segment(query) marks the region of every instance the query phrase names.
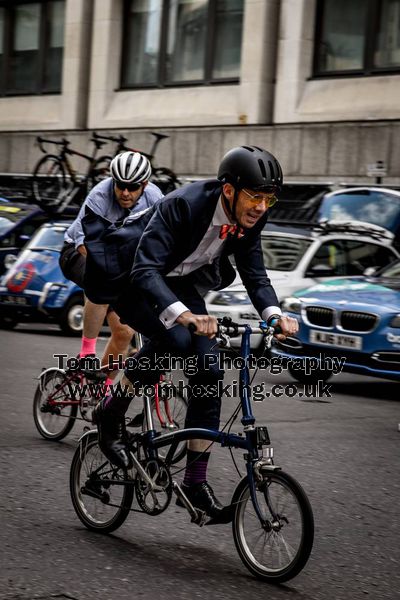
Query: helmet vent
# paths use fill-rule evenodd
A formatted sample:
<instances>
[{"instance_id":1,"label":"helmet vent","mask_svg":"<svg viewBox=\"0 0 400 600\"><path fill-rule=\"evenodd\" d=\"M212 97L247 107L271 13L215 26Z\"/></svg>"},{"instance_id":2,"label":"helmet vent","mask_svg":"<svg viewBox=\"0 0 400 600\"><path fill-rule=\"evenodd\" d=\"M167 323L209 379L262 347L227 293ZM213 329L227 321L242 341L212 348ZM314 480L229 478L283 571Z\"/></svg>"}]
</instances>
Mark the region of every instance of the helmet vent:
<instances>
[{"instance_id":1,"label":"helmet vent","mask_svg":"<svg viewBox=\"0 0 400 600\"><path fill-rule=\"evenodd\" d=\"M266 172L265 165L262 159L258 159L258 163L260 168L261 173L264 179L265 179L267 175Z\"/></svg>"},{"instance_id":2,"label":"helmet vent","mask_svg":"<svg viewBox=\"0 0 400 600\"><path fill-rule=\"evenodd\" d=\"M254 152L254 148L252 147L247 146L243 146L243 148L251 152Z\"/></svg>"},{"instance_id":3,"label":"helmet vent","mask_svg":"<svg viewBox=\"0 0 400 600\"><path fill-rule=\"evenodd\" d=\"M276 177L273 164L271 161L268 161L269 166L270 170L271 178L273 180L275 180Z\"/></svg>"}]
</instances>

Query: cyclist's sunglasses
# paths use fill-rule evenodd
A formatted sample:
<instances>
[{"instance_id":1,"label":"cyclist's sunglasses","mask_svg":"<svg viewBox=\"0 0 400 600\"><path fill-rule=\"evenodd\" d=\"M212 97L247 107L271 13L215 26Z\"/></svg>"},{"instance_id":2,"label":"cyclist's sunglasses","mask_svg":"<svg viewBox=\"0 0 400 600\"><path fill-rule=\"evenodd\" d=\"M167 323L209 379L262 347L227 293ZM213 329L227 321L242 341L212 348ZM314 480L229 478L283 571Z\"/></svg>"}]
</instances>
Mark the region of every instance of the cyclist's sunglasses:
<instances>
[{"instance_id":1,"label":"cyclist's sunglasses","mask_svg":"<svg viewBox=\"0 0 400 600\"><path fill-rule=\"evenodd\" d=\"M124 191L126 189L130 192L136 191L140 189L141 188L143 184L141 183L124 183L114 180L114 182L116 186L120 191Z\"/></svg>"},{"instance_id":2,"label":"cyclist's sunglasses","mask_svg":"<svg viewBox=\"0 0 400 600\"><path fill-rule=\"evenodd\" d=\"M242 190L254 204L261 204L264 200L268 208L270 208L275 205L278 200L277 196L276 196L275 192L267 193L260 193L252 194L243 187Z\"/></svg>"}]
</instances>

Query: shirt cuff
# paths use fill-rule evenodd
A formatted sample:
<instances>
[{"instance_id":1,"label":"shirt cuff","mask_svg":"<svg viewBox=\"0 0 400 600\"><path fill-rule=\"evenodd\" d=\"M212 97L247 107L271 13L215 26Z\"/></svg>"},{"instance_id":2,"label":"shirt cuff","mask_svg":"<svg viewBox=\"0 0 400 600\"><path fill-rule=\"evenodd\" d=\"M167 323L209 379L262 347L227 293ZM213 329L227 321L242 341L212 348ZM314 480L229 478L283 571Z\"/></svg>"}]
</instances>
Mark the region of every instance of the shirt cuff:
<instances>
[{"instance_id":1,"label":"shirt cuff","mask_svg":"<svg viewBox=\"0 0 400 600\"><path fill-rule=\"evenodd\" d=\"M190 310L181 302L179 301L172 304L165 309L161 312L159 317L161 321L167 329L170 329L177 324L176 319L184 312Z\"/></svg>"},{"instance_id":2,"label":"shirt cuff","mask_svg":"<svg viewBox=\"0 0 400 600\"><path fill-rule=\"evenodd\" d=\"M273 315L282 316L282 312L280 308L276 306L271 306L273 307L268 307L263 310L261 315L263 320L266 321Z\"/></svg>"},{"instance_id":3,"label":"shirt cuff","mask_svg":"<svg viewBox=\"0 0 400 600\"><path fill-rule=\"evenodd\" d=\"M81 238L80 238L74 242L75 246L75 248L76 250L79 246L84 245L84 240L85 238L83 237Z\"/></svg>"}]
</instances>

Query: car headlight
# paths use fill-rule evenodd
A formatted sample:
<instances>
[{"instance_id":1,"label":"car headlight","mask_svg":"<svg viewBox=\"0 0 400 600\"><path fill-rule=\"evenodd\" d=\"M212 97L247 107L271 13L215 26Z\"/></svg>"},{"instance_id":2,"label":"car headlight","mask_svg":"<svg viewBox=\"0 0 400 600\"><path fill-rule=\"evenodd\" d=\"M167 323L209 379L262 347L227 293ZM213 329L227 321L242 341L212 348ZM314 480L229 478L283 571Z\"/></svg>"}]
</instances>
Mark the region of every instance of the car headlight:
<instances>
[{"instance_id":1,"label":"car headlight","mask_svg":"<svg viewBox=\"0 0 400 600\"><path fill-rule=\"evenodd\" d=\"M223 305L241 304L243 305L248 304L252 304L246 292L234 292L222 291L212 300L212 304Z\"/></svg>"},{"instance_id":2,"label":"car headlight","mask_svg":"<svg viewBox=\"0 0 400 600\"><path fill-rule=\"evenodd\" d=\"M400 314L399 314L391 320L390 325L391 327L396 328L400 328Z\"/></svg>"},{"instance_id":3,"label":"car headlight","mask_svg":"<svg viewBox=\"0 0 400 600\"><path fill-rule=\"evenodd\" d=\"M282 301L281 306L282 310L285 311L293 313L300 314L301 312L301 306L302 306L301 302L298 298L294 297L287 297Z\"/></svg>"}]
</instances>

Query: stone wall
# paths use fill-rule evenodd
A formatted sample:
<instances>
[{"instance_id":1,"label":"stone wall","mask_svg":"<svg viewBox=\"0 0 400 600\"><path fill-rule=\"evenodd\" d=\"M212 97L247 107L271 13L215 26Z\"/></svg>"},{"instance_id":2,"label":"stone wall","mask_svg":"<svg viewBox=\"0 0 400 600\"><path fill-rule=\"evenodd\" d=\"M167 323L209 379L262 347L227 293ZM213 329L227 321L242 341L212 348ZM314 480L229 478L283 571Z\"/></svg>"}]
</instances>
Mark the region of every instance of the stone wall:
<instances>
[{"instance_id":1,"label":"stone wall","mask_svg":"<svg viewBox=\"0 0 400 600\"><path fill-rule=\"evenodd\" d=\"M234 146L244 144L260 145L272 151L281 161L286 180L356 181L373 181L366 177L366 166L379 160L385 161L388 171L385 183L400 184L400 121L383 121L370 123L358 123L354 122L260 126L184 128L159 129L171 137L161 142L156 154L157 165L170 167L179 174L189 177L207 177L214 176L222 154ZM0 173L30 173L41 154L35 143L36 134L40 134L54 138L64 136L71 140L71 146L83 152L91 153L92 145L88 142L91 131L58 131L50 132L32 132L0 132ZM150 130L130 130L108 130L112 133L122 133L128 138L131 146L146 151L150 150L152 142ZM78 171L83 171L86 165L85 161L72 157L72 162ZM113 153L113 144L101 148L99 155ZM49 150L55 149L49 144Z\"/></svg>"}]
</instances>

